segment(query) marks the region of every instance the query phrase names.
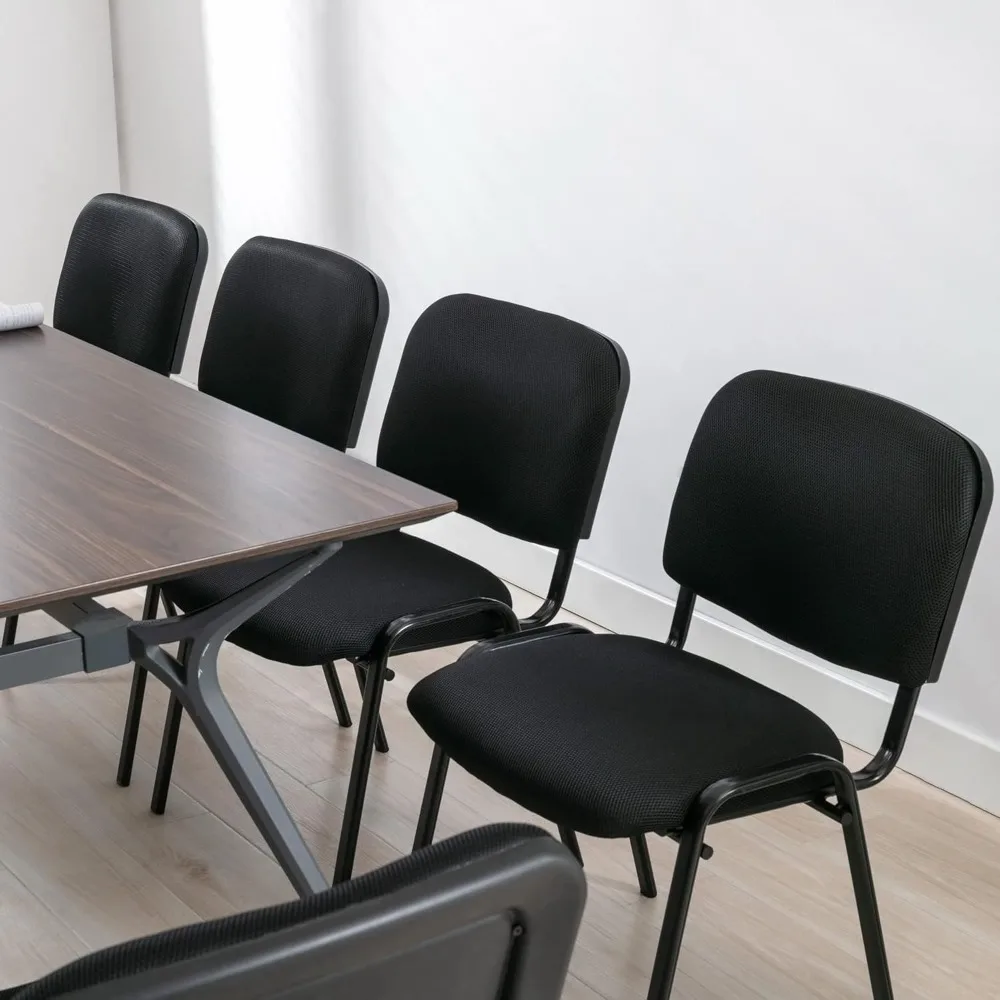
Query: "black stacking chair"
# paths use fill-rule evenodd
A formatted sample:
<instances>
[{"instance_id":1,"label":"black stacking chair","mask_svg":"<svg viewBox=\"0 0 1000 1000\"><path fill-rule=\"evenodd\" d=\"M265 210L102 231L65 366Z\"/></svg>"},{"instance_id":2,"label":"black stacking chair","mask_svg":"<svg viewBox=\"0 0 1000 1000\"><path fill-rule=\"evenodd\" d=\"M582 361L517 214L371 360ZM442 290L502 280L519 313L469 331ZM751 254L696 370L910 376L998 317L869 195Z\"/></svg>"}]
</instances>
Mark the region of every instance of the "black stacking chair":
<instances>
[{"instance_id":1,"label":"black stacking chair","mask_svg":"<svg viewBox=\"0 0 1000 1000\"><path fill-rule=\"evenodd\" d=\"M70 237L56 295L53 324L56 328L161 374L180 371L208 252L206 234L198 223L171 207L120 194L101 194L92 199L79 215Z\"/></svg>"},{"instance_id":2,"label":"black stacking chair","mask_svg":"<svg viewBox=\"0 0 1000 1000\"><path fill-rule=\"evenodd\" d=\"M801 802L842 824L874 997L890 1000L892 992L857 794L885 779L899 759L921 687L937 680L992 500L990 467L974 443L923 413L859 389L762 370L734 378L710 403L693 439L674 499L663 554L664 569L681 587L666 644L630 636L594 635L568 625L489 641L415 685L408 699L411 712L436 745L415 841L418 848L431 841L449 758L507 797L562 826L607 839L656 832L680 842L648 996L652 1000L669 996L699 859L711 856L704 837L709 824ZM841 743L824 721L791 699L683 648L697 596L729 609L772 635L821 658L898 685L881 749L854 775L843 762Z\"/></svg>"},{"instance_id":3,"label":"black stacking chair","mask_svg":"<svg viewBox=\"0 0 1000 1000\"><path fill-rule=\"evenodd\" d=\"M535 827L508 825L477 829L305 899L173 930L109 948L76 961L32 983L0 993L6 1000L49 1000L62 997L84 1000L325 1000L332 997L368 997L395 1000L559 1000L583 909L586 889L580 869L566 849Z\"/></svg>"},{"instance_id":4,"label":"black stacking chair","mask_svg":"<svg viewBox=\"0 0 1000 1000\"><path fill-rule=\"evenodd\" d=\"M388 296L382 280L365 266L332 250L259 235L238 248L224 271L211 316L199 369L199 390L341 451L356 444L389 314ZM131 781L147 673L137 665L134 672L117 780L123 787ZM332 662L323 667L340 725L349 727L352 721ZM143 617L155 619L161 599L170 615L176 612L171 600L156 586L148 588ZM154 792L154 811L163 812L169 780L169 764L164 766ZM182 713L174 710L169 716L174 740Z\"/></svg>"},{"instance_id":5,"label":"black stacking chair","mask_svg":"<svg viewBox=\"0 0 1000 1000\"><path fill-rule=\"evenodd\" d=\"M202 226L179 211L163 205L120 194L102 194L93 198L80 213L71 233L57 291L52 323L58 329L164 375L180 370L208 254L207 240ZM5 622L2 646L15 642L18 617L11 615Z\"/></svg>"},{"instance_id":6,"label":"black stacking chair","mask_svg":"<svg viewBox=\"0 0 1000 1000\"><path fill-rule=\"evenodd\" d=\"M363 703L334 879L348 879L352 869L382 695L390 655L478 639L550 622L563 600L578 541L589 533L627 391L628 367L622 351L606 337L567 319L475 295L455 295L432 304L416 322L405 347L380 435L378 465L458 500L459 511L505 534L556 549L555 566L546 601L524 623L515 618L508 589L491 571L422 539L396 531L346 543L341 551L233 633L231 641L269 659L305 666L350 659L365 678ZM281 565L282 557L214 569L164 585L164 593L185 612L208 606ZM181 708L173 701L166 726L157 783L165 791Z\"/></svg>"}]
</instances>

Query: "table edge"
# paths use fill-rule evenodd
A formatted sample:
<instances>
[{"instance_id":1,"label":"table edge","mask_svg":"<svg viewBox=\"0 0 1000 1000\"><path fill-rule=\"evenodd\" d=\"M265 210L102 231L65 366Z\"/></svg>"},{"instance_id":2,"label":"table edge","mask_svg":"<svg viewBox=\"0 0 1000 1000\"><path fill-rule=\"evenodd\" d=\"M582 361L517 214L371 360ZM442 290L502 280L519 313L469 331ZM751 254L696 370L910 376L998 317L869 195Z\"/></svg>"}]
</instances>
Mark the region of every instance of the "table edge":
<instances>
[{"instance_id":1,"label":"table edge","mask_svg":"<svg viewBox=\"0 0 1000 1000\"><path fill-rule=\"evenodd\" d=\"M349 541L423 523L457 510L457 502L450 500L417 511L390 515L344 527L246 547L230 552L177 563L171 566L138 571L103 581L63 588L0 603L0 617L29 613L55 603L81 597L97 597L181 577L208 568L273 555L299 552L333 541Z\"/></svg>"}]
</instances>

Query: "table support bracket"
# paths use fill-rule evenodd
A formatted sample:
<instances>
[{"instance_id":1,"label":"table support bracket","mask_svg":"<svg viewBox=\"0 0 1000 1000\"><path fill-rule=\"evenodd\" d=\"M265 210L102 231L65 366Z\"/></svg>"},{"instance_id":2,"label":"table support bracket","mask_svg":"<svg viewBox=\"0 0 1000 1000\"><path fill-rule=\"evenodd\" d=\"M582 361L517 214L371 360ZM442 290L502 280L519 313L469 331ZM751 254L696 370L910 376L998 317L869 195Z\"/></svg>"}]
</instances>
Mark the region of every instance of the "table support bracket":
<instances>
[{"instance_id":1,"label":"table support bracket","mask_svg":"<svg viewBox=\"0 0 1000 1000\"><path fill-rule=\"evenodd\" d=\"M163 682L184 707L298 893L303 896L323 890L329 885L225 698L219 683L217 657L226 636L338 551L343 543L332 541L294 560L222 601L194 613L137 623L119 610L106 608L91 598L79 598L48 605L42 610L71 630L61 635L22 642L0 648L0 691L79 672L90 673L135 661ZM175 642L181 644L176 657L160 647Z\"/></svg>"},{"instance_id":2,"label":"table support bracket","mask_svg":"<svg viewBox=\"0 0 1000 1000\"><path fill-rule=\"evenodd\" d=\"M128 628L134 623L130 617L117 609L107 608L90 597L70 600L47 606L44 610L50 616L71 630L81 641L84 671L89 673L131 662L128 640Z\"/></svg>"},{"instance_id":3,"label":"table support bracket","mask_svg":"<svg viewBox=\"0 0 1000 1000\"><path fill-rule=\"evenodd\" d=\"M329 883L321 871L227 701L219 684L217 657L223 641L234 630L342 548L341 543L333 541L293 561L216 604L191 614L131 624L127 630L130 658L165 684L185 709L298 893L303 896L326 889ZM181 643L177 657L160 648L174 641Z\"/></svg>"},{"instance_id":4,"label":"table support bracket","mask_svg":"<svg viewBox=\"0 0 1000 1000\"><path fill-rule=\"evenodd\" d=\"M16 643L0 648L0 691L80 672L94 672L128 663L131 659L128 644L128 627L133 624L132 619L120 611L106 608L90 598L79 598L47 606L44 611L71 630L63 634Z\"/></svg>"}]
</instances>

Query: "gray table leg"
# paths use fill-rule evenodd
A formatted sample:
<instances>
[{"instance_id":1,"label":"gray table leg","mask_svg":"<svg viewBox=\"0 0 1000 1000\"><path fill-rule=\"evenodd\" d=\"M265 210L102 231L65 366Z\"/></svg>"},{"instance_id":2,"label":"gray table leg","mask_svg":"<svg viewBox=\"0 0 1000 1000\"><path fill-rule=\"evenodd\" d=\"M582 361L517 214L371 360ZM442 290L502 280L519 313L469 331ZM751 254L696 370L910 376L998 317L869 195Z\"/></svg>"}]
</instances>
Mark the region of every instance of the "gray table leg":
<instances>
[{"instance_id":1,"label":"gray table leg","mask_svg":"<svg viewBox=\"0 0 1000 1000\"><path fill-rule=\"evenodd\" d=\"M183 694L177 691L177 696L213 754L217 762L299 894L303 896L324 890L330 882L322 873L224 695L219 683L216 662L206 657L198 664L192 663Z\"/></svg>"},{"instance_id":2,"label":"gray table leg","mask_svg":"<svg viewBox=\"0 0 1000 1000\"><path fill-rule=\"evenodd\" d=\"M333 543L278 570L211 607L189 615L136 624L129 629L130 647L136 661L165 683L186 710L296 890L303 896L326 889L328 884L225 697L218 681L217 662L220 647L228 634L340 549L339 543ZM185 643L185 656L179 660L160 647L174 640Z\"/></svg>"}]
</instances>

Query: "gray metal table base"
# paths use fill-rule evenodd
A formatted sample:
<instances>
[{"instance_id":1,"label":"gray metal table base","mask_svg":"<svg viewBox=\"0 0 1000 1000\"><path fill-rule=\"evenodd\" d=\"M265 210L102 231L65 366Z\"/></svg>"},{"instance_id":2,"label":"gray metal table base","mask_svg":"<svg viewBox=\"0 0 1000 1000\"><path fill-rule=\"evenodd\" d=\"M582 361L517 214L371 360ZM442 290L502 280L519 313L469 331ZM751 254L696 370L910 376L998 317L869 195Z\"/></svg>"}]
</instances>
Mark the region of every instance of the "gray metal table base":
<instances>
[{"instance_id":1,"label":"gray metal table base","mask_svg":"<svg viewBox=\"0 0 1000 1000\"><path fill-rule=\"evenodd\" d=\"M192 614L139 623L88 598L48 606L43 610L72 630L64 635L0 648L0 690L80 671L93 672L133 661L157 677L183 705L297 892L304 896L326 889L328 884L220 688L217 666L218 653L226 636L338 551L342 544L332 542L296 560L215 605ZM179 658L167 653L161 646L179 642Z\"/></svg>"}]
</instances>

